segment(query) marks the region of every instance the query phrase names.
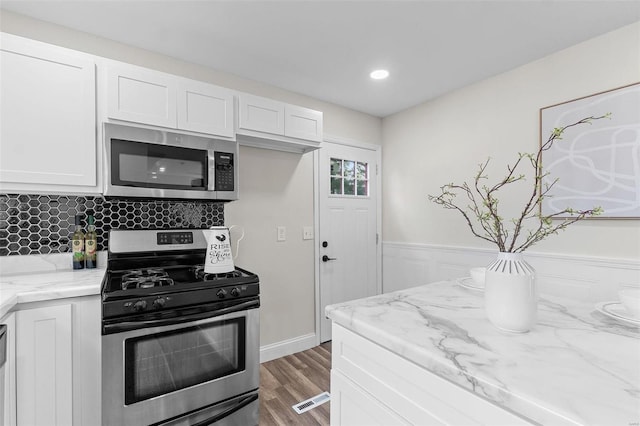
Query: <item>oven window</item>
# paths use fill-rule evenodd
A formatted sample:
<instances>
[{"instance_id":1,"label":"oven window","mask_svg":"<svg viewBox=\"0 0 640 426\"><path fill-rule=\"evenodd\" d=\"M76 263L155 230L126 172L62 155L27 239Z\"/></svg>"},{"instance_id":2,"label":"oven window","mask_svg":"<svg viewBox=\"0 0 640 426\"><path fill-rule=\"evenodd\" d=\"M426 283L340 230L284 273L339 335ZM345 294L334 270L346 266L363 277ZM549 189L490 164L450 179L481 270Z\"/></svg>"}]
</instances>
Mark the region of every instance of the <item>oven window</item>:
<instances>
[{"instance_id":1,"label":"oven window","mask_svg":"<svg viewBox=\"0 0 640 426\"><path fill-rule=\"evenodd\" d=\"M245 317L191 327L125 340L125 404L128 405L229 375L245 369Z\"/></svg>"},{"instance_id":2,"label":"oven window","mask_svg":"<svg viewBox=\"0 0 640 426\"><path fill-rule=\"evenodd\" d=\"M116 139L111 139L112 174L112 185L156 188L177 189L206 190L208 164L207 151L159 144L142 143Z\"/></svg>"}]
</instances>

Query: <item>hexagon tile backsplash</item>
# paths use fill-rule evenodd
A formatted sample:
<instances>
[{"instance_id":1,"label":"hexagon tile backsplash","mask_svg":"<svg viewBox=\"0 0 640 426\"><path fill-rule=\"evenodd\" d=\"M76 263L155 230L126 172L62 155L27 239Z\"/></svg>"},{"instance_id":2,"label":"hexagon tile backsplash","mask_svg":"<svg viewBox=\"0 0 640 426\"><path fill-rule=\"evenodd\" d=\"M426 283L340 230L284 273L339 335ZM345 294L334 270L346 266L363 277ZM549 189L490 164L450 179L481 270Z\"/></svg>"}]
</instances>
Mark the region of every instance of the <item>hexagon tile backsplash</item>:
<instances>
[{"instance_id":1,"label":"hexagon tile backsplash","mask_svg":"<svg viewBox=\"0 0 640 426\"><path fill-rule=\"evenodd\" d=\"M98 196L0 194L0 256L57 253L70 252L69 238L74 228L75 215L80 214L83 218L83 229L86 233L86 216L93 211L98 239L98 250L106 250L108 246L108 230L113 229L160 229L205 228L224 225L224 203L215 201L120 200L108 200Z\"/></svg>"}]
</instances>

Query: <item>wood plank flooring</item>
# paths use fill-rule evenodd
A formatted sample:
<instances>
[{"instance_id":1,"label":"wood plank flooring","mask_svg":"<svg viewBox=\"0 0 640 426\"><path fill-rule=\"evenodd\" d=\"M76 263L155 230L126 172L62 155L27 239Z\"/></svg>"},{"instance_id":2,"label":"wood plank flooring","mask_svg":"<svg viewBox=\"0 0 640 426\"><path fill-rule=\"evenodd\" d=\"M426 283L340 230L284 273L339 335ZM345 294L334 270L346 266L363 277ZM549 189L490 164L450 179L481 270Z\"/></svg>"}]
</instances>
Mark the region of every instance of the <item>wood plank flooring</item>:
<instances>
[{"instance_id":1,"label":"wood plank flooring","mask_svg":"<svg viewBox=\"0 0 640 426\"><path fill-rule=\"evenodd\" d=\"M305 425L311 426L324 425L329 425L330 418L329 413L330 401L301 414L297 414L291 406L324 392L330 392L331 341L307 350L263 363L260 367L260 426Z\"/></svg>"}]
</instances>

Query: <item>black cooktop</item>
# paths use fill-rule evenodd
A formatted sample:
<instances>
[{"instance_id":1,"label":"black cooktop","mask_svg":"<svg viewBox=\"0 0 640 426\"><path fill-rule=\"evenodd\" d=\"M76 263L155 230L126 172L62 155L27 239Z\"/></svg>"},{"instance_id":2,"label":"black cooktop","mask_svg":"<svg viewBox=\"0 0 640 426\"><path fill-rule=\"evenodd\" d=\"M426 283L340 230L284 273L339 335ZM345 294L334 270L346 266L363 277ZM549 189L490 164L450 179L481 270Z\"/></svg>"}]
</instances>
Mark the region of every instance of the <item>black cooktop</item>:
<instances>
[{"instance_id":1,"label":"black cooktop","mask_svg":"<svg viewBox=\"0 0 640 426\"><path fill-rule=\"evenodd\" d=\"M201 235L203 230L159 231L136 231L116 230L110 236L110 242L114 240L116 249L108 252L107 270L102 285L103 319L178 309L192 306L215 303L223 303L259 297L259 279L257 275L246 270L236 267L232 271L216 274L205 273L203 265L206 257L205 241ZM180 240L165 242L165 235L179 236Z\"/></svg>"}]
</instances>

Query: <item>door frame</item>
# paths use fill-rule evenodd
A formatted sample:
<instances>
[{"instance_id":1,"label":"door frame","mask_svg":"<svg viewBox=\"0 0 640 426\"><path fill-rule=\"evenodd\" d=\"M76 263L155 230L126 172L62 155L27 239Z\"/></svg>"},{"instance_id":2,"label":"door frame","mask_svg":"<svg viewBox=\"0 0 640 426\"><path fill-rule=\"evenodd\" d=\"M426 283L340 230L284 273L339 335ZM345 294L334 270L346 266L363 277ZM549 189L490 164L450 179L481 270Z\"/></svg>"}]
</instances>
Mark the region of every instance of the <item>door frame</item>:
<instances>
[{"instance_id":1,"label":"door frame","mask_svg":"<svg viewBox=\"0 0 640 426\"><path fill-rule=\"evenodd\" d=\"M319 150L313 150L314 172L313 190L314 194L314 284L315 288L314 292L315 300L315 337L316 345L320 345L320 322L324 314L320 305L320 287L321 287L320 276L320 199L319 187L320 181L320 151L324 148L323 143L331 143L374 151L376 156L376 171L375 175L377 191L376 208L376 231L377 235L376 248L376 290L377 294L382 294L382 188L381 184L382 168L381 164L382 152L382 146L340 137L325 134Z\"/></svg>"}]
</instances>

